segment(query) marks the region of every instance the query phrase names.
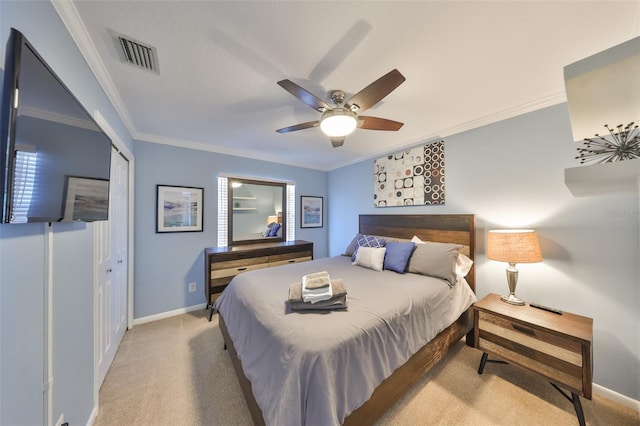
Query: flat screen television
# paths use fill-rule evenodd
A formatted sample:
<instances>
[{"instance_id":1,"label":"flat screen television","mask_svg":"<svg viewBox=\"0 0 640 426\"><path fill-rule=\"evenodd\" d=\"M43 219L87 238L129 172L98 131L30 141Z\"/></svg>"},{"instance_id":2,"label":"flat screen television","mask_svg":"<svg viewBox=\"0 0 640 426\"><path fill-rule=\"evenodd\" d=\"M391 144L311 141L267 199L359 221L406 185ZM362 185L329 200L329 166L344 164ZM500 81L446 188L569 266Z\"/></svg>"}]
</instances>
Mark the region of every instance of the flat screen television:
<instances>
[{"instance_id":1,"label":"flat screen television","mask_svg":"<svg viewBox=\"0 0 640 426\"><path fill-rule=\"evenodd\" d=\"M2 175L0 181L2 192L2 223L81 221L88 222L108 219L111 140L101 129L86 110L42 58L21 32L12 28L7 45L5 63L0 116L0 138Z\"/></svg>"}]
</instances>

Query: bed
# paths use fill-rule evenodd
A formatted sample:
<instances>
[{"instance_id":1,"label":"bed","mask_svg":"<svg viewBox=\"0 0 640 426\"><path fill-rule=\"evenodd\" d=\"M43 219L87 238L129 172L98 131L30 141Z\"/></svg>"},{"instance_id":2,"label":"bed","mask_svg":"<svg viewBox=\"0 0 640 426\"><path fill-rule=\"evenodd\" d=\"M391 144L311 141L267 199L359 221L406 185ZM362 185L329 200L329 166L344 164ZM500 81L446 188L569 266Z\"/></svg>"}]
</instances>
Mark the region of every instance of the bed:
<instances>
[{"instance_id":1,"label":"bed","mask_svg":"<svg viewBox=\"0 0 640 426\"><path fill-rule=\"evenodd\" d=\"M216 303L220 327L248 406L255 424L372 424L410 387L446 354L448 350L466 335L468 344L472 344L472 322L469 308L475 300L475 274L472 266L464 279L458 278L455 283L417 273L399 274L390 270L376 271L351 264L351 257L338 256L244 273L235 277ZM475 232L473 215L359 215L359 233L404 241L416 236L423 241L458 244L459 251L474 261ZM347 310L304 313L292 311L286 302L288 286L302 275L327 270L333 278L342 278L349 294Z\"/></svg>"}]
</instances>

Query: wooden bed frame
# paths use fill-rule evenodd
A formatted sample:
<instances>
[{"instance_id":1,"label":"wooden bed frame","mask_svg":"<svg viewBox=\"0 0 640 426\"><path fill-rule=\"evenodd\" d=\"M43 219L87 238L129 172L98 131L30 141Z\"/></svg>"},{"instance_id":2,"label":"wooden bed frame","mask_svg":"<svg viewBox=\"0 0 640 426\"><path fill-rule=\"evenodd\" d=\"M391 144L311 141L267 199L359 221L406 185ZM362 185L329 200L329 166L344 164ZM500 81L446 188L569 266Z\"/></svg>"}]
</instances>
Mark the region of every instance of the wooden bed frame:
<instances>
[{"instance_id":1,"label":"wooden bed frame","mask_svg":"<svg viewBox=\"0 0 640 426\"><path fill-rule=\"evenodd\" d=\"M397 369L375 389L370 399L346 417L344 425L372 424L388 410L400 397L447 354L449 350L465 336L467 345L473 346L473 320L470 308L450 326L444 330L412 356L406 363ZM415 235L425 241L456 243L464 245L462 252L475 261L475 216L469 214L449 215L359 215L359 233L377 235L406 239L410 239ZM219 325L246 401L255 425L265 425L262 413L253 395L250 382L245 375L223 319L219 315ZM475 293L475 265L465 279Z\"/></svg>"}]
</instances>

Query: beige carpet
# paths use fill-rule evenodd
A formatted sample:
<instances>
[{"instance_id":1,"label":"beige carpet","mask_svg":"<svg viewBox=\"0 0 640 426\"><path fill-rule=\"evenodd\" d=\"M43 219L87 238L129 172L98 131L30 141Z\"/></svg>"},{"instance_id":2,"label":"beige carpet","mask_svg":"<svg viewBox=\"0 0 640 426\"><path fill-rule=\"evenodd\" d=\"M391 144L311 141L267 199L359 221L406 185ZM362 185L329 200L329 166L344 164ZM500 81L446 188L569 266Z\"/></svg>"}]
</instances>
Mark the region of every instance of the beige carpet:
<instances>
[{"instance_id":1,"label":"beige carpet","mask_svg":"<svg viewBox=\"0 0 640 426\"><path fill-rule=\"evenodd\" d=\"M209 323L204 312L196 312L134 327L126 334L99 394L100 409L95 425L251 425L251 420L228 355L224 349L216 317ZM477 367L482 353L460 342L443 361L430 372L380 419L379 425L578 425L572 404L545 381L514 366L488 363L482 376L477 374ZM590 425L640 425L640 413L595 395L592 401L582 400L586 421Z\"/></svg>"}]
</instances>

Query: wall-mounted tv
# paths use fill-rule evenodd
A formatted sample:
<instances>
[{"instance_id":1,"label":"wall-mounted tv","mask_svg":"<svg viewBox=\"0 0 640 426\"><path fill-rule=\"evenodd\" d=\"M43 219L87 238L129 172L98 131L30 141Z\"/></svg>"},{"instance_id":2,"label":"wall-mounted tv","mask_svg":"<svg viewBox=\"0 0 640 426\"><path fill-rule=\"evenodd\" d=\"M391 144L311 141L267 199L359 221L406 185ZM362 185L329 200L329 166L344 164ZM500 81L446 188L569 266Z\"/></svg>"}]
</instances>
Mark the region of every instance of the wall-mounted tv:
<instances>
[{"instance_id":1,"label":"wall-mounted tv","mask_svg":"<svg viewBox=\"0 0 640 426\"><path fill-rule=\"evenodd\" d=\"M2 223L13 223L108 220L111 139L104 133L86 110L42 58L21 32L12 28L7 44L0 116L0 165L2 172L0 183L2 190Z\"/></svg>"}]
</instances>

